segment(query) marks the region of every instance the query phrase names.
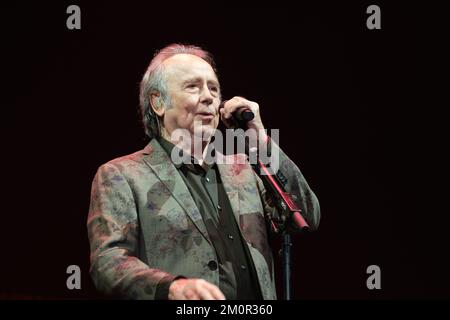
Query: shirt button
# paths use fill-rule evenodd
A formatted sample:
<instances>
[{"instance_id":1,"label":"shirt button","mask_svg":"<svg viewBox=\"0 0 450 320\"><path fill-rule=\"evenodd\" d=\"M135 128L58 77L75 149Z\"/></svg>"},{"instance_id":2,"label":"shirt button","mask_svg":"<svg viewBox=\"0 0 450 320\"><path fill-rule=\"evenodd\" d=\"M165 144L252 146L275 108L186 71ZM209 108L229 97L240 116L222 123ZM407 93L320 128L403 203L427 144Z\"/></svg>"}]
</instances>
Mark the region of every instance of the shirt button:
<instances>
[{"instance_id":1,"label":"shirt button","mask_svg":"<svg viewBox=\"0 0 450 320\"><path fill-rule=\"evenodd\" d=\"M234 238L230 233L228 236L229 239L233 240Z\"/></svg>"},{"instance_id":2,"label":"shirt button","mask_svg":"<svg viewBox=\"0 0 450 320\"><path fill-rule=\"evenodd\" d=\"M246 266L245 265L241 265L241 269L244 270L246 270Z\"/></svg>"},{"instance_id":3,"label":"shirt button","mask_svg":"<svg viewBox=\"0 0 450 320\"><path fill-rule=\"evenodd\" d=\"M222 210L222 207L219 205L217 205L218 210Z\"/></svg>"},{"instance_id":4,"label":"shirt button","mask_svg":"<svg viewBox=\"0 0 450 320\"><path fill-rule=\"evenodd\" d=\"M217 265L218 266L216 261L212 260L210 261L209 261L208 265L209 269L213 271L217 269Z\"/></svg>"},{"instance_id":5,"label":"shirt button","mask_svg":"<svg viewBox=\"0 0 450 320\"><path fill-rule=\"evenodd\" d=\"M210 180L207 176L205 179L208 183Z\"/></svg>"}]
</instances>

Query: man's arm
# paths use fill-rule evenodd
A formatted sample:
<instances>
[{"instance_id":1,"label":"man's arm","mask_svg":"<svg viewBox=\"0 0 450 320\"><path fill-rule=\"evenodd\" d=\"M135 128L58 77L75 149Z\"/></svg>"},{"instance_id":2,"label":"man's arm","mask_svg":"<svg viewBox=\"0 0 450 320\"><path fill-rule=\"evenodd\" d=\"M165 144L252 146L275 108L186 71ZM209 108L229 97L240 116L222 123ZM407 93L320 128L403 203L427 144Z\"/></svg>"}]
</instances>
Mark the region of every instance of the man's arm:
<instances>
[{"instance_id":1,"label":"man's arm","mask_svg":"<svg viewBox=\"0 0 450 320\"><path fill-rule=\"evenodd\" d=\"M309 186L303 175L295 163L283 152L279 146L269 139L268 142L269 153L279 152L279 170L286 179L287 181L285 185L286 191L292 195L296 204L302 209L302 215L310 226L310 230L312 231L317 229L320 221L320 206L316 196ZM270 192L267 191L260 177L255 173L259 190L262 198L265 212L272 217L278 217L278 213L270 198Z\"/></svg>"},{"instance_id":2,"label":"man's arm","mask_svg":"<svg viewBox=\"0 0 450 320\"><path fill-rule=\"evenodd\" d=\"M231 99L225 101L220 111L221 118L227 128L235 128L235 124L231 121L234 116L234 112L239 109L249 109L254 113L254 118L245 125L250 133L250 139L253 139L251 146L256 146L261 147L258 142L268 143L269 152L277 152L279 156L279 171L287 180L285 187L286 191L292 194L295 202L302 210L302 214L309 225L311 230L317 229L320 219L320 208L317 198L310 188L299 169L279 147L270 138L268 141L261 118L259 105L256 102L250 101L242 97L236 96ZM258 182L258 187L264 203L265 214L277 214L275 209L270 205L270 201L267 196L267 193L262 182L259 177L256 177ZM260 150L256 152L264 152L264 150Z\"/></svg>"},{"instance_id":3,"label":"man's arm","mask_svg":"<svg viewBox=\"0 0 450 320\"><path fill-rule=\"evenodd\" d=\"M108 163L99 168L92 184L91 200L87 224L91 250L91 267L90 272L95 285L98 290L106 294L128 299L167 299L167 288L175 276L161 270L152 268L137 258L139 229L137 211L132 191L126 179L114 164Z\"/></svg>"}]
</instances>

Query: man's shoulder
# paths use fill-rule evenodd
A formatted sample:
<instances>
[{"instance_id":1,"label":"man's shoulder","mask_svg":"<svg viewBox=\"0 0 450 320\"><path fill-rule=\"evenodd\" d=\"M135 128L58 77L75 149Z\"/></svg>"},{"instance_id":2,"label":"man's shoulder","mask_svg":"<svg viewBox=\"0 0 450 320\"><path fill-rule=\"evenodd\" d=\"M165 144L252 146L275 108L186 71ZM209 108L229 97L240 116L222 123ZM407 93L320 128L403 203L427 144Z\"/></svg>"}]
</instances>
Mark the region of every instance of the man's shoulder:
<instances>
[{"instance_id":1,"label":"man's shoulder","mask_svg":"<svg viewBox=\"0 0 450 320\"><path fill-rule=\"evenodd\" d=\"M123 173L127 171L136 169L146 164L142 161L148 153L149 149L147 145L146 147L142 149L135 152L112 159L103 164L99 166L99 170L105 169L108 170L117 170Z\"/></svg>"}]
</instances>

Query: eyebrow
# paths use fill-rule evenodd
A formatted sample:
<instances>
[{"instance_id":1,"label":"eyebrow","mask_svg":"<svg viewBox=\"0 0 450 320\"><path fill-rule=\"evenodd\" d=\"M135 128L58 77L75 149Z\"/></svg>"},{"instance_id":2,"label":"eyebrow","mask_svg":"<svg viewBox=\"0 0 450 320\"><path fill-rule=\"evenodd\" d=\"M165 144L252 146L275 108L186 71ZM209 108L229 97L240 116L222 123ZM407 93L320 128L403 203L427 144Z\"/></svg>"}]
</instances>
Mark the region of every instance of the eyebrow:
<instances>
[{"instance_id":1,"label":"eyebrow","mask_svg":"<svg viewBox=\"0 0 450 320\"><path fill-rule=\"evenodd\" d=\"M193 78L183 81L183 85L185 85L189 83L196 83L204 81L201 79L203 78L197 77L195 78ZM208 84L212 83L213 84L220 88L220 85L218 81L214 80L208 80Z\"/></svg>"}]
</instances>

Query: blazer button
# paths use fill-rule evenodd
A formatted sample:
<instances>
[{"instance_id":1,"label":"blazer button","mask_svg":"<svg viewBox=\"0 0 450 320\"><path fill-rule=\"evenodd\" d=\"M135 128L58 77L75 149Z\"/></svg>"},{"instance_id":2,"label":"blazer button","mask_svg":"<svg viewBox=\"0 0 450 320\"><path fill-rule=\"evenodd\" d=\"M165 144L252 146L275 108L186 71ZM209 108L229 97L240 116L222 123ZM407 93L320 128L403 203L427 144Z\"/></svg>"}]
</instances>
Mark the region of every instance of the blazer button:
<instances>
[{"instance_id":1,"label":"blazer button","mask_svg":"<svg viewBox=\"0 0 450 320\"><path fill-rule=\"evenodd\" d=\"M209 261L208 265L209 269L213 271L217 269L218 266L216 261L212 260L210 261Z\"/></svg>"}]
</instances>

